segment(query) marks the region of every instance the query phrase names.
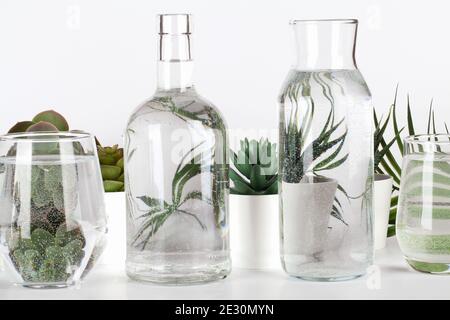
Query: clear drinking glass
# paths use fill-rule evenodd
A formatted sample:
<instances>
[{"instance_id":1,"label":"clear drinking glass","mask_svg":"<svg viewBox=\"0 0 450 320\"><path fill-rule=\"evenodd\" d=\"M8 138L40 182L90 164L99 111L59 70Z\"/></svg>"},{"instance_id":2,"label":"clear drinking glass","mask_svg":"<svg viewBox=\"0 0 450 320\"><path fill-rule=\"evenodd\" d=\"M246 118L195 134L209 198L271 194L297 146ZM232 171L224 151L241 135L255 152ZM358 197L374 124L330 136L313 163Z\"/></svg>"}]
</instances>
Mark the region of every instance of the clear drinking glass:
<instances>
[{"instance_id":1,"label":"clear drinking glass","mask_svg":"<svg viewBox=\"0 0 450 320\"><path fill-rule=\"evenodd\" d=\"M34 132L0 136L0 253L15 278L14 282L28 287L41 288L70 286L86 276L98 259L105 245L106 223L101 175L94 140L90 134L77 132Z\"/></svg>"},{"instance_id":2,"label":"clear drinking glass","mask_svg":"<svg viewBox=\"0 0 450 320\"><path fill-rule=\"evenodd\" d=\"M193 85L192 35L192 17L186 14L158 15L158 58L158 87L154 96L136 109L129 120L126 132L125 151L125 178L127 205L127 274L134 279L169 284L200 283L224 278L230 271L231 265L229 253L228 208L229 183L228 178L228 142L226 125L220 113L210 102L199 96Z\"/></svg>"},{"instance_id":3,"label":"clear drinking glass","mask_svg":"<svg viewBox=\"0 0 450 320\"><path fill-rule=\"evenodd\" d=\"M406 260L413 268L419 271L431 273L450 273L450 135L417 135L408 137L404 139L402 174L397 218L396 223L396 231L398 242Z\"/></svg>"},{"instance_id":4,"label":"clear drinking glass","mask_svg":"<svg viewBox=\"0 0 450 320\"><path fill-rule=\"evenodd\" d=\"M354 58L357 20L297 20L290 22L295 36L297 59L289 73L279 96L279 135L280 157L279 172L281 251L282 265L288 274L305 279L323 281L344 280L363 275L372 262L373 252L372 227L373 153L372 110L370 91L356 65Z\"/></svg>"}]
</instances>

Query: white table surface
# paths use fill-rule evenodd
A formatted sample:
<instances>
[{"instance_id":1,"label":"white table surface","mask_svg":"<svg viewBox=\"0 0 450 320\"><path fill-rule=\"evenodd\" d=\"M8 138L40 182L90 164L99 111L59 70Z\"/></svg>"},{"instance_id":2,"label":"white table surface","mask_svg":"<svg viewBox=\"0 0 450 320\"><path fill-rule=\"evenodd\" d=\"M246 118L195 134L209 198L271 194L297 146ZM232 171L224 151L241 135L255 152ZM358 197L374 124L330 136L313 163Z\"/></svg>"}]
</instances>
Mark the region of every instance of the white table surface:
<instances>
[{"instance_id":1,"label":"white table surface","mask_svg":"<svg viewBox=\"0 0 450 320\"><path fill-rule=\"evenodd\" d=\"M122 267L112 267L104 265L98 265L79 287L63 289L30 289L11 285L5 272L0 273L0 299L177 299L352 299L450 299L450 277L442 275L430 275L416 272L409 268L403 259L395 239L389 239L387 248L377 251L375 263L367 276L352 281L330 283L314 282L305 281L289 277L282 270L264 271L257 271L234 269L229 277L221 281L204 285L177 287L170 287L136 282L127 278Z\"/></svg>"}]
</instances>

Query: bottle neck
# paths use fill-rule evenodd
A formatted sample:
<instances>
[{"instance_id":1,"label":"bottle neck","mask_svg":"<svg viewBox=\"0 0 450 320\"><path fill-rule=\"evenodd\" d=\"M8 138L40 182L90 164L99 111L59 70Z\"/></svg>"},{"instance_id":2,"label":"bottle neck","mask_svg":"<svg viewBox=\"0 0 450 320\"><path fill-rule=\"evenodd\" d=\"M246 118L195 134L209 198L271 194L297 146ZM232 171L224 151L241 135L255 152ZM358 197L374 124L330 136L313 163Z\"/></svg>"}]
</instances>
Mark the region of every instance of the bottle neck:
<instances>
[{"instance_id":1,"label":"bottle neck","mask_svg":"<svg viewBox=\"0 0 450 320\"><path fill-rule=\"evenodd\" d=\"M341 69L356 69L355 54L355 48L357 29L357 20L328 20L306 21L298 20L291 23L294 31L296 52L296 58L294 66L298 70L318 70Z\"/></svg>"},{"instance_id":2,"label":"bottle neck","mask_svg":"<svg viewBox=\"0 0 450 320\"><path fill-rule=\"evenodd\" d=\"M169 90L178 89L182 91L189 88L193 87L193 61L180 61L176 62L158 61L158 65L157 84L158 90Z\"/></svg>"},{"instance_id":3,"label":"bottle neck","mask_svg":"<svg viewBox=\"0 0 450 320\"><path fill-rule=\"evenodd\" d=\"M194 64L192 58L192 50L190 34L161 34L159 38L158 45L159 50L158 55L158 78L157 80L158 90L170 90L177 89L182 90L193 87L193 70Z\"/></svg>"}]
</instances>

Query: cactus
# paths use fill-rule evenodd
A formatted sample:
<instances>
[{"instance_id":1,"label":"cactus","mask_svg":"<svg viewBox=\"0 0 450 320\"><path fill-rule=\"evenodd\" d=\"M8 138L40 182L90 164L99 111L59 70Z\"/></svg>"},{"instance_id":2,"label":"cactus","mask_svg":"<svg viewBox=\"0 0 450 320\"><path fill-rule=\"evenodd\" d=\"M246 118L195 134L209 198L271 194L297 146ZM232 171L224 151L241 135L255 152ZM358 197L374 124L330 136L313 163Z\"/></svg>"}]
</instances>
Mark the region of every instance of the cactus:
<instances>
[{"instance_id":1,"label":"cactus","mask_svg":"<svg viewBox=\"0 0 450 320\"><path fill-rule=\"evenodd\" d=\"M111 147L102 147L97 139L97 150L100 163L102 176L105 192L119 192L124 191L124 169L123 148L119 148L117 144Z\"/></svg>"},{"instance_id":2,"label":"cactus","mask_svg":"<svg viewBox=\"0 0 450 320\"><path fill-rule=\"evenodd\" d=\"M241 148L237 154L232 151L232 160L235 169L230 169L230 177L233 183L231 190L231 194L252 195L261 195L276 194L278 190L277 185L277 167L276 144L269 143L268 139L260 139L260 141L253 140L249 141L247 138L241 141Z\"/></svg>"}]
</instances>

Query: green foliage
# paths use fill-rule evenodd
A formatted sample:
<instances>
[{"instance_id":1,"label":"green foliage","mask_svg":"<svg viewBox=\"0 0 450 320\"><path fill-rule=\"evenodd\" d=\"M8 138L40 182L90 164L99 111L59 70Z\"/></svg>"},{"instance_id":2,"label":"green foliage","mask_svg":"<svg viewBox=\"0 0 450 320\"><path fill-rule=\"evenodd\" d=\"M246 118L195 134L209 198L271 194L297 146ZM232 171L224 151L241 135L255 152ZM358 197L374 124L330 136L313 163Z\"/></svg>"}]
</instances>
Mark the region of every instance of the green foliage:
<instances>
[{"instance_id":1,"label":"green foliage","mask_svg":"<svg viewBox=\"0 0 450 320\"><path fill-rule=\"evenodd\" d=\"M60 211L75 209L77 196L76 189L76 172L72 165L49 166L43 165L41 166L32 166L31 185L31 200L33 205L38 208L49 208L53 207ZM64 171L64 180L62 175Z\"/></svg>"},{"instance_id":2,"label":"green foliage","mask_svg":"<svg viewBox=\"0 0 450 320\"><path fill-rule=\"evenodd\" d=\"M101 171L103 182L105 192L119 192L124 191L124 167L123 148L119 148L117 144L111 147L102 147L97 139L97 151L101 167Z\"/></svg>"},{"instance_id":3,"label":"green foliage","mask_svg":"<svg viewBox=\"0 0 450 320\"><path fill-rule=\"evenodd\" d=\"M375 173L380 174L387 174L393 178L393 190L391 200L391 207L389 219L389 223L387 235L390 237L395 235L395 224L397 212L398 196L398 192L400 187L402 171L400 161L397 161L392 148L395 145L399 154L403 156L403 139L407 136L419 134L416 131L417 126L414 122L409 95L407 97L407 103L406 108L407 110L406 123L403 127L399 125L397 114L397 107L398 87L397 85L393 103L385 120L379 119L374 109L374 123L375 127L374 138L375 166L374 164ZM426 134L437 134L434 108L433 107L433 101L430 102L426 125ZM394 138L386 138L386 128L391 121ZM449 133L447 125L444 124L446 132Z\"/></svg>"},{"instance_id":4,"label":"green foliage","mask_svg":"<svg viewBox=\"0 0 450 320\"><path fill-rule=\"evenodd\" d=\"M34 122L30 121L20 121L22 122L17 122L14 126L9 129L8 133L20 133L25 132L28 128L34 124Z\"/></svg>"},{"instance_id":5,"label":"green foliage","mask_svg":"<svg viewBox=\"0 0 450 320\"><path fill-rule=\"evenodd\" d=\"M283 168L282 181L289 183L300 183L306 175L321 176L324 171L332 170L344 164L348 157L348 153L341 155L342 150L347 136L347 130L343 129L344 118L336 123L334 109L334 100L329 85L322 80L317 78L319 75L309 75L304 78L289 85L285 90L281 98L283 102L288 100L292 106L291 113L284 128L281 129L280 134L281 148L283 148L283 155L281 164ZM324 97L330 102L330 110L326 120L319 134L314 137L312 131L315 113L315 103L311 93L311 88L310 81L312 76L321 87ZM346 224L342 216L342 208L341 203L336 195L331 215ZM338 191L348 199L346 191L339 184ZM345 130L341 134L338 134L340 128ZM300 99L305 103L299 104ZM304 110L300 109L304 106Z\"/></svg>"},{"instance_id":6,"label":"green foliage","mask_svg":"<svg viewBox=\"0 0 450 320\"><path fill-rule=\"evenodd\" d=\"M10 129L7 133L21 133L25 132L46 131L69 131L69 126L65 118L60 114L53 110L47 110L40 113L33 117L32 121L24 121L18 122L12 127Z\"/></svg>"},{"instance_id":7,"label":"green foliage","mask_svg":"<svg viewBox=\"0 0 450 320\"><path fill-rule=\"evenodd\" d=\"M124 191L124 172L123 149L116 145L109 147L102 147L96 138L97 150L100 164L101 164L103 183L105 192L117 192ZM40 132L48 132L69 131L69 126L66 119L60 114L53 110L48 110L39 113L33 117L32 121L25 121L17 122L7 133ZM42 143L34 146L33 152L36 154L59 152L57 143ZM83 154L84 150L77 141L74 145L74 150L79 154ZM38 191L37 199L43 199L47 197L45 190L42 192ZM62 203L61 199L56 199L57 203Z\"/></svg>"},{"instance_id":8,"label":"green foliage","mask_svg":"<svg viewBox=\"0 0 450 320\"><path fill-rule=\"evenodd\" d=\"M53 110L48 110L39 113L32 118L32 122L37 123L43 122L52 124L57 130L55 131L67 131L69 130L69 126L66 120L62 115L57 112Z\"/></svg>"},{"instance_id":9,"label":"green foliage","mask_svg":"<svg viewBox=\"0 0 450 320\"><path fill-rule=\"evenodd\" d=\"M203 143L200 143L183 156L177 168L172 181L172 203L169 203L162 199L159 199L148 196L139 196L138 199L148 207L145 213L136 218L143 221L132 242L132 244L144 250L152 236L153 236L172 214L176 213L183 214L190 217L196 221L202 229L206 229L206 227L195 214L183 209L183 205L192 200L202 200L209 204L214 206L214 202L200 191L194 191L184 194L183 190L186 184L194 177L204 172L210 172L214 174L215 168L210 166L210 161L213 155L211 150L205 150L195 153Z\"/></svg>"},{"instance_id":10,"label":"green foliage","mask_svg":"<svg viewBox=\"0 0 450 320\"><path fill-rule=\"evenodd\" d=\"M72 273L73 269L80 265L84 255L83 246L84 248L84 239L80 240L81 229L77 228L73 230L62 232L63 228L59 229L59 234L55 235L44 229L37 228L33 231L30 238L21 238L20 234L20 230L15 231L19 240L11 250L12 261L25 281L41 283L52 282L63 282L68 280ZM58 237L64 238L65 242L57 241Z\"/></svg>"},{"instance_id":11,"label":"green foliage","mask_svg":"<svg viewBox=\"0 0 450 320\"><path fill-rule=\"evenodd\" d=\"M26 132L58 132L58 129L52 124L47 122L41 121L36 123L35 123L30 126L26 129Z\"/></svg>"},{"instance_id":12,"label":"green foliage","mask_svg":"<svg viewBox=\"0 0 450 320\"><path fill-rule=\"evenodd\" d=\"M230 178L234 185L231 188L231 194L252 195L262 195L277 194L278 190L277 172L278 170L276 150L276 144L272 144L266 139L261 138L259 142L255 140L249 141L246 137L245 140L240 140L240 149L237 153L231 152L233 165L235 169L230 169Z\"/></svg>"}]
</instances>

